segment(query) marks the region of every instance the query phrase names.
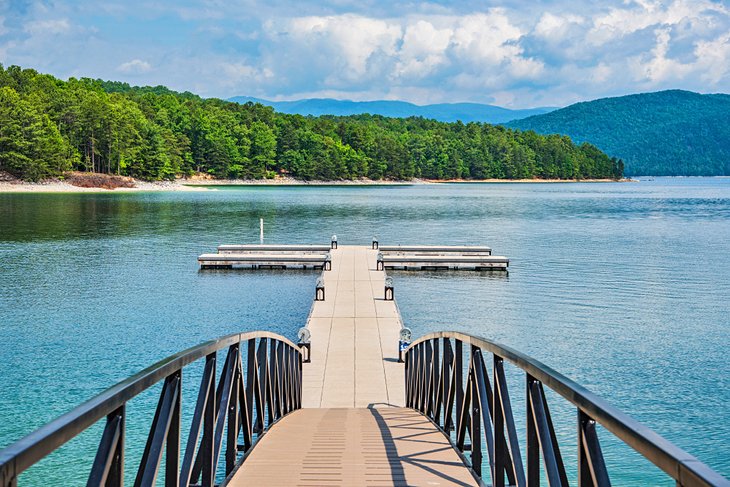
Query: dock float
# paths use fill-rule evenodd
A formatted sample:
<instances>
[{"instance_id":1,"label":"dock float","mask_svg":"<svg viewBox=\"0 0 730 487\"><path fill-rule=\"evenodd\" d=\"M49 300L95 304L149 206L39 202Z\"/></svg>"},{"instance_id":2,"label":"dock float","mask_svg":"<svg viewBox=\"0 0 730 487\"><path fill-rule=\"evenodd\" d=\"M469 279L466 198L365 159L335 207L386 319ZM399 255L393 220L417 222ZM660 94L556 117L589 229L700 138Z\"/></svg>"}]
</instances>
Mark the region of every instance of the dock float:
<instances>
[{"instance_id":1,"label":"dock float","mask_svg":"<svg viewBox=\"0 0 730 487\"><path fill-rule=\"evenodd\" d=\"M410 270L462 270L485 271L507 271L509 266L509 258L502 256L493 256L491 247L482 246L378 246L375 239L372 247L379 250L377 265L377 269Z\"/></svg>"},{"instance_id":2,"label":"dock float","mask_svg":"<svg viewBox=\"0 0 730 487\"><path fill-rule=\"evenodd\" d=\"M217 246L218 253L201 254L197 259L202 269L225 269L242 268L267 269L308 268L330 270L331 257L329 252L331 245L267 244L227 244Z\"/></svg>"},{"instance_id":3,"label":"dock float","mask_svg":"<svg viewBox=\"0 0 730 487\"><path fill-rule=\"evenodd\" d=\"M296 267L330 270L330 254L259 254L249 253L245 254L229 253L223 254L203 254L198 257L198 261L202 269L232 269L235 267L266 268L283 268Z\"/></svg>"},{"instance_id":4,"label":"dock float","mask_svg":"<svg viewBox=\"0 0 730 487\"><path fill-rule=\"evenodd\" d=\"M330 250L330 245L288 244L224 244L217 247L218 254L229 253L239 254L244 253L251 253L274 252L282 254L294 253L297 254L327 254Z\"/></svg>"},{"instance_id":5,"label":"dock float","mask_svg":"<svg viewBox=\"0 0 730 487\"><path fill-rule=\"evenodd\" d=\"M374 246L383 253L390 255L451 255L455 254L460 255L491 255L492 249L486 246L440 246L418 245L403 245L381 246Z\"/></svg>"}]
</instances>

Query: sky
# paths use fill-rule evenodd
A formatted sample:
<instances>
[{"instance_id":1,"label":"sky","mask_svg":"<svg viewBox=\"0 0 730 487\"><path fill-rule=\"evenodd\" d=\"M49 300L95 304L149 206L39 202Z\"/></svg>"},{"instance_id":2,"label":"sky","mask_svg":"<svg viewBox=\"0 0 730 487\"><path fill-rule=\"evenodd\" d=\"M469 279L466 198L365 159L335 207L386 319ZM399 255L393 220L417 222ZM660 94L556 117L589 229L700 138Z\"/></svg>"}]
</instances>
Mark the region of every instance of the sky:
<instances>
[{"instance_id":1,"label":"sky","mask_svg":"<svg viewBox=\"0 0 730 487\"><path fill-rule=\"evenodd\" d=\"M602 97L677 88L707 93L730 92L730 0L583 0L547 0L410 2L362 0L269 0L179 0L172 2L137 0L0 0L0 64L32 68L61 78L88 77L124 81L134 85L164 85L179 91L190 91L205 97L227 98L242 95L278 100L324 97L354 100L402 100L420 104L455 102L489 103L511 108L559 106Z\"/></svg>"}]
</instances>

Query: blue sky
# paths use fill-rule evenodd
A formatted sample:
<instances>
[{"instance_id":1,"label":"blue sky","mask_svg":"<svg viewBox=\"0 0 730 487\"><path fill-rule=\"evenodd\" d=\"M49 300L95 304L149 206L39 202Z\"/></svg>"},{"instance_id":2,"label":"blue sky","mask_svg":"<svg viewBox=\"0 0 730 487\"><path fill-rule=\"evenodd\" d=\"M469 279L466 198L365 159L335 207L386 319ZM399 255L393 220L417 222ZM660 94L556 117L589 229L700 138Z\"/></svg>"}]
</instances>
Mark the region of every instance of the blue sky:
<instances>
[{"instance_id":1,"label":"blue sky","mask_svg":"<svg viewBox=\"0 0 730 487\"><path fill-rule=\"evenodd\" d=\"M730 2L710 0L608 0L465 1L424 3L335 0L327 1L183 0L167 3L143 0L111 1L0 0L0 63L33 68L65 79L72 76L120 80L135 84L163 84L174 89L223 98L245 95L278 100L319 97L359 100L398 99L420 104L463 101L496 104L507 107L562 106L578 101L638 92L675 88L704 92L730 92Z\"/></svg>"}]
</instances>

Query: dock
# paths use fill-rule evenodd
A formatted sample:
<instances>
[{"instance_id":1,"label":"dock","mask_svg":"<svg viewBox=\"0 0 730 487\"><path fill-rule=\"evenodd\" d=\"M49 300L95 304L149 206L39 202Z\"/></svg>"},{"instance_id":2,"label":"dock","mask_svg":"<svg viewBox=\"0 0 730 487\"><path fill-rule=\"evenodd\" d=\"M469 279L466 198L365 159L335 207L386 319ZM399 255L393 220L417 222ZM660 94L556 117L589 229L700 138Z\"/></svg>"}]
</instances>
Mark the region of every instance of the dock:
<instances>
[{"instance_id":1,"label":"dock","mask_svg":"<svg viewBox=\"0 0 730 487\"><path fill-rule=\"evenodd\" d=\"M404 363L398 363L398 343L402 322L395 300L385 300L386 272L377 268L378 251L364 246L342 246L331 250L332 269L323 273L326 300L314 300L306 326L311 334L311 362L302 366L302 409L292 413L273 426L260 446L255 449L231 479L230 486L257 485L346 486L385 485L446 485L477 486L477 482L447 438L433 423L420 413L405 407Z\"/></svg>"}]
</instances>

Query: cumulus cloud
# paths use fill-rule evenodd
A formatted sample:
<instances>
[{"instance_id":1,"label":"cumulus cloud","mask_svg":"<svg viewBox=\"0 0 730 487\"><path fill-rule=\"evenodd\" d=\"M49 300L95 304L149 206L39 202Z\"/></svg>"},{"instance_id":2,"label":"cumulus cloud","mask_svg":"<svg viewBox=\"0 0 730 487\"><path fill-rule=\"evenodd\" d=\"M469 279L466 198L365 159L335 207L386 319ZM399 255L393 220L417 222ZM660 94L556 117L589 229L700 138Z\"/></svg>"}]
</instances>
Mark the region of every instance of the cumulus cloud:
<instances>
[{"instance_id":1,"label":"cumulus cloud","mask_svg":"<svg viewBox=\"0 0 730 487\"><path fill-rule=\"evenodd\" d=\"M128 74L139 74L146 73L152 70L152 65L148 62L138 59L134 59L129 61L128 61L121 64L117 67L117 71L121 73Z\"/></svg>"},{"instance_id":2,"label":"cumulus cloud","mask_svg":"<svg viewBox=\"0 0 730 487\"><path fill-rule=\"evenodd\" d=\"M579 3L574 0L545 0L537 10L531 2L515 2L492 8L498 2L381 3L369 1L334 0L267 3L256 0L236 2L179 0L174 7L137 0L113 2L101 8L89 0L54 2L0 0L0 63L20 64L61 76L87 76L168 85L174 89L195 91L204 96L226 97L240 94L279 99L324 96L353 99L403 99L418 103L470 101L499 103L511 106L561 105L581 100L656 89L681 88L704 92L730 91L730 7L722 0L613 0Z\"/></svg>"}]
</instances>

